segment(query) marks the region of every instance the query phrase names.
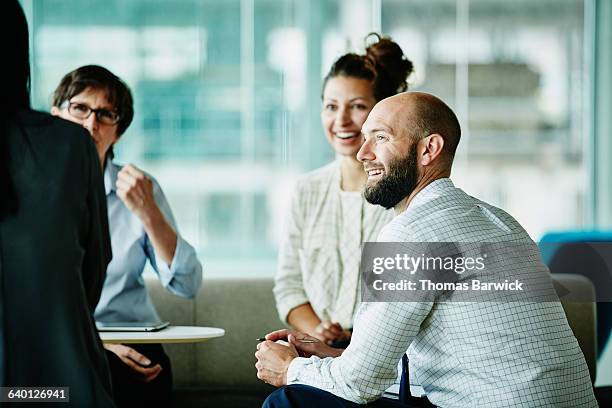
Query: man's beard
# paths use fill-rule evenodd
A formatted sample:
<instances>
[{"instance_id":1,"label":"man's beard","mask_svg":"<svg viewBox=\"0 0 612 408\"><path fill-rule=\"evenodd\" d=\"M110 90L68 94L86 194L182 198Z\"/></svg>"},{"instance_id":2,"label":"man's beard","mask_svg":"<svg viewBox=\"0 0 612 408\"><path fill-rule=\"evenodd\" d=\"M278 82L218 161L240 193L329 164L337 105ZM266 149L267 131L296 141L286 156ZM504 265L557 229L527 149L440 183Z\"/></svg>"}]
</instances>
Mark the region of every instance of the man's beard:
<instances>
[{"instance_id":1,"label":"man's beard","mask_svg":"<svg viewBox=\"0 0 612 408\"><path fill-rule=\"evenodd\" d=\"M364 192L365 199L370 203L376 205L380 205L387 209L394 207L415 189L417 182L417 174L416 151L417 143L414 143L407 156L397 159L391 161L388 166L388 170L379 181L372 185L366 185Z\"/></svg>"}]
</instances>

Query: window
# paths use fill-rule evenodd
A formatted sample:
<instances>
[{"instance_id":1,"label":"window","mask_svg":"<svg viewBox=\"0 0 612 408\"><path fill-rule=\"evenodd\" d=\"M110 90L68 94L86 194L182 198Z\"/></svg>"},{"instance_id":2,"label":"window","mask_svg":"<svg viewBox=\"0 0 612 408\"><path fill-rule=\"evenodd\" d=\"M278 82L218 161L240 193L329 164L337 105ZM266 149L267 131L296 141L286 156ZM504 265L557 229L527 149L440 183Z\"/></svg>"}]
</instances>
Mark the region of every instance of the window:
<instances>
[{"instance_id":1,"label":"window","mask_svg":"<svg viewBox=\"0 0 612 408\"><path fill-rule=\"evenodd\" d=\"M514 216L536 240L549 230L575 228L589 221L587 201L590 192L585 154L589 135L585 131L585 123L588 113L585 102L587 64L584 51L584 2L580 0L530 1L462 1L412 2L385 0L382 9L383 31L397 38L409 56L417 62L413 89L434 93L448 102L458 115L462 125L463 135L458 151L453 177L456 184L470 194L502 208Z\"/></svg>"},{"instance_id":2,"label":"window","mask_svg":"<svg viewBox=\"0 0 612 408\"><path fill-rule=\"evenodd\" d=\"M129 83L135 96L135 120L115 149L118 162L132 162L156 176L167 194L182 233L197 249L209 276L273 275L280 230L295 176L333 160L333 153L324 138L319 119L321 79L334 59L348 50L360 51L366 34L377 29L397 40L417 68L410 89L432 92L445 99L458 113L464 130L453 178L466 192L506 209L522 223L535 240L548 230L580 226L589 221L589 206L585 204L590 188L586 170L587 67L583 0L504 0L496 1L474 0L160 0L23 1L30 20L33 43L33 106L49 111L50 95L64 73L90 62L104 65Z\"/></svg>"}]
</instances>

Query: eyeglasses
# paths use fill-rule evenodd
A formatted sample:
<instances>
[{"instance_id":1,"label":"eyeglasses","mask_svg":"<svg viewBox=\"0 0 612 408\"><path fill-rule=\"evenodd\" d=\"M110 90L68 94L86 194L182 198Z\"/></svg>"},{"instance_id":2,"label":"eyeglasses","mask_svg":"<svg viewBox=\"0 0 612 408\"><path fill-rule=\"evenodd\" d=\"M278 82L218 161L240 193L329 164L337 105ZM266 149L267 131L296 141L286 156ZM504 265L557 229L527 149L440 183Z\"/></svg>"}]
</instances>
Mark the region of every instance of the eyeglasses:
<instances>
[{"instance_id":1,"label":"eyeglasses","mask_svg":"<svg viewBox=\"0 0 612 408\"><path fill-rule=\"evenodd\" d=\"M117 112L106 109L91 109L88 105L80 103L74 102L69 102L67 101L62 104L61 109L67 109L68 113L74 117L80 119L86 119L90 116L92 112L96 114L96 119L101 123L108 125L112 125L116 124L120 120L120 116Z\"/></svg>"}]
</instances>

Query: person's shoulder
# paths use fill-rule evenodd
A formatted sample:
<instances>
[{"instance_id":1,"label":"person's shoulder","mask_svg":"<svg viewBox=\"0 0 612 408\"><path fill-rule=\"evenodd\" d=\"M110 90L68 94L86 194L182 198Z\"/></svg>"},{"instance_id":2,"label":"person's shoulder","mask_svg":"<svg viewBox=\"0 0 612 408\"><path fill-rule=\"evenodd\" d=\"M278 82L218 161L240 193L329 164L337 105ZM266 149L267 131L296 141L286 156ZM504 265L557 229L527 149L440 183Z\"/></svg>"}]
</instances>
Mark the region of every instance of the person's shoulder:
<instances>
[{"instance_id":1,"label":"person's shoulder","mask_svg":"<svg viewBox=\"0 0 612 408\"><path fill-rule=\"evenodd\" d=\"M92 139L86 129L79 125L44 112L33 110L22 110L18 112L16 125L21 128L28 134L31 142L42 148L54 150L58 152L78 151L77 157L83 155L83 151L90 151L95 152L95 148Z\"/></svg>"},{"instance_id":2,"label":"person's shoulder","mask_svg":"<svg viewBox=\"0 0 612 408\"><path fill-rule=\"evenodd\" d=\"M383 226L379 233L377 240L379 242L414 242L431 240L422 233L422 228L415 228L415 226L411 221L404 216L405 212L392 218L390 222Z\"/></svg>"},{"instance_id":3,"label":"person's shoulder","mask_svg":"<svg viewBox=\"0 0 612 408\"><path fill-rule=\"evenodd\" d=\"M50 126L56 117L46 113L39 111L27 109L22 109L17 112L18 120L26 127L43 127Z\"/></svg>"},{"instance_id":4,"label":"person's shoulder","mask_svg":"<svg viewBox=\"0 0 612 408\"><path fill-rule=\"evenodd\" d=\"M58 133L58 137L72 138L76 136L80 139L83 135L87 135L87 131L81 126L69 121L44 112L34 110L20 111L20 119L24 127L34 130L44 130L55 131Z\"/></svg>"},{"instance_id":5,"label":"person's shoulder","mask_svg":"<svg viewBox=\"0 0 612 408\"><path fill-rule=\"evenodd\" d=\"M469 195L459 188L455 188L463 198L457 200L457 204L451 208L455 215L461 222L463 217L469 220L473 219L475 222L488 223L493 225L508 232L519 230L524 230L517 220L504 210L475 197Z\"/></svg>"},{"instance_id":6,"label":"person's shoulder","mask_svg":"<svg viewBox=\"0 0 612 408\"><path fill-rule=\"evenodd\" d=\"M469 195L459 188L452 188L447 190L442 194L420 205L410 209L395 217L389 225L385 228L384 235L399 241L400 236L405 240L434 242L471 240L475 238L494 241L503 240L509 237L528 237L528 235L520 224L510 215L501 209Z\"/></svg>"},{"instance_id":7,"label":"person's shoulder","mask_svg":"<svg viewBox=\"0 0 612 408\"><path fill-rule=\"evenodd\" d=\"M479 215L483 222L489 223L503 232L516 235L529 237L529 235L523 227L514 217L504 210L500 208L475 198L474 199L474 206L478 208Z\"/></svg>"},{"instance_id":8,"label":"person's shoulder","mask_svg":"<svg viewBox=\"0 0 612 408\"><path fill-rule=\"evenodd\" d=\"M339 166L337 161L333 162L311 171L299 177L296 183L297 190L303 192L309 192L318 191L322 185L327 185L331 183L337 174L339 174Z\"/></svg>"}]
</instances>

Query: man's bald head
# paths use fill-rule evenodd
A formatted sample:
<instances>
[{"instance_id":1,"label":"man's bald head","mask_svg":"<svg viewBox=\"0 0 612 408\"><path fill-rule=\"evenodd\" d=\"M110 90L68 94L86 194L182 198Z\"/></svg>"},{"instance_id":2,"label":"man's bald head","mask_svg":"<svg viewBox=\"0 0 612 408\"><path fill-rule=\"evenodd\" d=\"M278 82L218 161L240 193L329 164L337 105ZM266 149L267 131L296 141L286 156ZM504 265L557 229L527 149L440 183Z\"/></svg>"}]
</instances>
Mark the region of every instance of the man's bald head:
<instances>
[{"instance_id":1,"label":"man's bald head","mask_svg":"<svg viewBox=\"0 0 612 408\"><path fill-rule=\"evenodd\" d=\"M363 163L368 176L364 196L368 202L388 208L394 207L397 211L409 202L411 196L434 180L450 176L452 163L460 136L460 128L457 118L449 107L437 97L424 93L411 92L396 95L381 101L373 108L362 127L362 132L365 138L364 142L357 154L357 159Z\"/></svg>"},{"instance_id":2,"label":"man's bald head","mask_svg":"<svg viewBox=\"0 0 612 408\"><path fill-rule=\"evenodd\" d=\"M461 131L459 122L453 111L439 98L431 94L419 92L404 92L385 99L376 105L371 114L377 115L376 109L395 116L395 125L405 130L414 142L433 134L439 134L444 140L443 153L450 166L452 162L460 139Z\"/></svg>"}]
</instances>

